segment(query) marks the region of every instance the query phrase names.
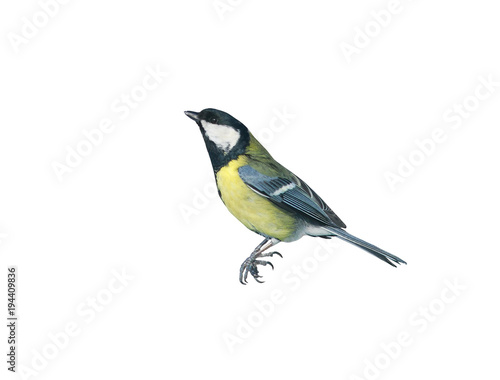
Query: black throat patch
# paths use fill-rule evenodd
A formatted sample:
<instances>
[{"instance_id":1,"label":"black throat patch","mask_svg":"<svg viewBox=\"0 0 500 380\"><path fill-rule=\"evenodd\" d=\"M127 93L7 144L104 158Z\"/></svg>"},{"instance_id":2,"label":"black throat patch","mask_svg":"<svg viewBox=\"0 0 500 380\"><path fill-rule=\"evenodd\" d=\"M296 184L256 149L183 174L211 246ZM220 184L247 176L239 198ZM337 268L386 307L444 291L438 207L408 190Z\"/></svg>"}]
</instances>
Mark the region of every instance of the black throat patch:
<instances>
[{"instance_id":1,"label":"black throat patch","mask_svg":"<svg viewBox=\"0 0 500 380\"><path fill-rule=\"evenodd\" d=\"M240 134L240 138L236 144L231 150L226 153L222 150L211 140L207 137L202 127L200 125L200 130L203 136L206 146L213 168L215 174L223 167L227 165L231 161L238 158L240 155L245 154L246 149L249 145L250 137L248 130L245 128L239 130Z\"/></svg>"}]
</instances>

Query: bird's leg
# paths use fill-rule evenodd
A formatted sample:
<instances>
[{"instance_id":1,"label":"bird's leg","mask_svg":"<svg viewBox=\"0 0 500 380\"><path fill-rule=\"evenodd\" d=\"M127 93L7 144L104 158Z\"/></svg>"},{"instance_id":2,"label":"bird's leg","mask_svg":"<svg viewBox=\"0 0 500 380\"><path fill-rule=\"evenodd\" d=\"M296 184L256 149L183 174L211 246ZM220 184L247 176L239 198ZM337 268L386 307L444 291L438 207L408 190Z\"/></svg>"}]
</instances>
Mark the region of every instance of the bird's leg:
<instances>
[{"instance_id":1,"label":"bird's leg","mask_svg":"<svg viewBox=\"0 0 500 380\"><path fill-rule=\"evenodd\" d=\"M248 273L250 273L257 282L262 283L259 279L261 277L258 272L257 265L270 265L273 270L274 268L271 262L268 261L258 260L258 258L265 257L272 257L275 253L281 257L283 256L277 252L264 253L264 251L280 242L278 239L271 238L267 238L259 244L254 250L250 256L243 262L240 268L239 281L246 286Z\"/></svg>"}]
</instances>

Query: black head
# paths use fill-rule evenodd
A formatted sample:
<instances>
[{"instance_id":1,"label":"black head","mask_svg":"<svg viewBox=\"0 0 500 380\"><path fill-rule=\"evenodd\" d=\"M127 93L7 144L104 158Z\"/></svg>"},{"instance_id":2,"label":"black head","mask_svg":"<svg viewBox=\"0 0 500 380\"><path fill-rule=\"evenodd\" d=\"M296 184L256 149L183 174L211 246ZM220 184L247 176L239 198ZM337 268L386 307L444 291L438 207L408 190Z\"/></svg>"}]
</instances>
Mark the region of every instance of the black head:
<instances>
[{"instance_id":1,"label":"black head","mask_svg":"<svg viewBox=\"0 0 500 380\"><path fill-rule=\"evenodd\" d=\"M203 136L215 172L240 155L244 154L250 139L248 129L239 121L227 113L216 109L208 108L198 113L191 111L185 111L186 115L197 123Z\"/></svg>"}]
</instances>

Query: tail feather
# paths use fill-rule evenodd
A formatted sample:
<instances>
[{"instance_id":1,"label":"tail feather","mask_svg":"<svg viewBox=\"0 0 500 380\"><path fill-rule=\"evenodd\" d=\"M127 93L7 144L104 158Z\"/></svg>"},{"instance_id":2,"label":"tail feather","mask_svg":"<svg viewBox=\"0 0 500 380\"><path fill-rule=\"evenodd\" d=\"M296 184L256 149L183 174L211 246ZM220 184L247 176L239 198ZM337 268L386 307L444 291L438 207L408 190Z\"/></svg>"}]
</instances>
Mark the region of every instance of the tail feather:
<instances>
[{"instance_id":1,"label":"tail feather","mask_svg":"<svg viewBox=\"0 0 500 380\"><path fill-rule=\"evenodd\" d=\"M394 267L396 267L393 262L400 264L407 264L406 262L398 257L387 252L369 243L350 234L344 230L339 228L328 228L328 231L332 232L336 236L364 250L382 260Z\"/></svg>"}]
</instances>

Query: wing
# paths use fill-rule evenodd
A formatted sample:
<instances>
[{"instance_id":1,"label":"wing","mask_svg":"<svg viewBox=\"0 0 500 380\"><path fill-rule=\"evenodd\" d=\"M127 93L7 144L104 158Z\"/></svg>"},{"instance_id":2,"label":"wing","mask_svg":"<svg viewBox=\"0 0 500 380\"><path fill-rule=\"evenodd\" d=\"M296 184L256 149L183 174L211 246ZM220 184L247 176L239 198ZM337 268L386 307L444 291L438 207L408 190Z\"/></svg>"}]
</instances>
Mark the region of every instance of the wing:
<instances>
[{"instance_id":1,"label":"wing","mask_svg":"<svg viewBox=\"0 0 500 380\"><path fill-rule=\"evenodd\" d=\"M298 212L323 224L343 228L347 227L338 217L310 187L298 177L294 176L290 178L271 177L263 174L248 165L239 168L238 171L240 177L247 186L260 195L267 198L276 204L286 209L290 209Z\"/></svg>"},{"instance_id":2,"label":"wing","mask_svg":"<svg viewBox=\"0 0 500 380\"><path fill-rule=\"evenodd\" d=\"M346 228L345 224L316 193L303 181L297 176L293 175L294 179L305 192L307 192L312 200L319 205L319 206L328 216L333 223L334 226L341 228Z\"/></svg>"}]
</instances>

